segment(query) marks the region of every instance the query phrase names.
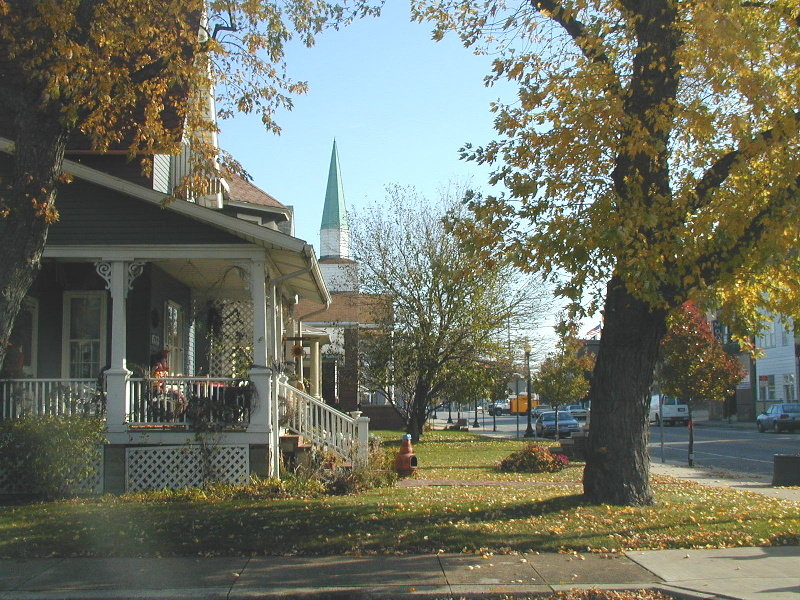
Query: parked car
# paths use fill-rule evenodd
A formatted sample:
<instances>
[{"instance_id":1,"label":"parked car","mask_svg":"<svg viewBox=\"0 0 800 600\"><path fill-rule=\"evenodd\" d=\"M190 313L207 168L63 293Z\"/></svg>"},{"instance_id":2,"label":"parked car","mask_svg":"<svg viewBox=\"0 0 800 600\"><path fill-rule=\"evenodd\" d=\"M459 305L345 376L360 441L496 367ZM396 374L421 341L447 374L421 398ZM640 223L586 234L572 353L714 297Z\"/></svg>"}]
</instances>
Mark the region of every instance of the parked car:
<instances>
[{"instance_id":1,"label":"parked car","mask_svg":"<svg viewBox=\"0 0 800 600\"><path fill-rule=\"evenodd\" d=\"M553 407L548 405L537 405L532 407L531 411L532 419L537 419L542 413L547 412L554 411Z\"/></svg>"},{"instance_id":2,"label":"parked car","mask_svg":"<svg viewBox=\"0 0 800 600\"><path fill-rule=\"evenodd\" d=\"M488 411L489 415L500 416L504 414L508 414L510 410L510 402L503 400L497 400L489 405Z\"/></svg>"},{"instance_id":3,"label":"parked car","mask_svg":"<svg viewBox=\"0 0 800 600\"><path fill-rule=\"evenodd\" d=\"M800 428L800 403L779 403L769 406L764 412L757 416L756 421L757 430L762 433L768 430L771 430L777 433L784 431L796 430Z\"/></svg>"},{"instance_id":4,"label":"parked car","mask_svg":"<svg viewBox=\"0 0 800 600\"><path fill-rule=\"evenodd\" d=\"M588 409L580 404L572 404L568 405L564 405L561 409L569 412L576 420L581 421L586 421L588 414Z\"/></svg>"},{"instance_id":5,"label":"parked car","mask_svg":"<svg viewBox=\"0 0 800 600\"><path fill-rule=\"evenodd\" d=\"M556 435L556 411L548 411L540 414L537 418L535 424L535 428L537 436L544 437L566 437L583 430L580 425L569 412L563 411L558 411L558 435Z\"/></svg>"},{"instance_id":6,"label":"parked car","mask_svg":"<svg viewBox=\"0 0 800 600\"><path fill-rule=\"evenodd\" d=\"M688 425L689 419L689 410L687 405L678 399L667 396L662 396L661 407L659 405L660 396L657 393L651 396L649 416L649 422L658 425L663 421L664 425L670 425L677 424Z\"/></svg>"}]
</instances>

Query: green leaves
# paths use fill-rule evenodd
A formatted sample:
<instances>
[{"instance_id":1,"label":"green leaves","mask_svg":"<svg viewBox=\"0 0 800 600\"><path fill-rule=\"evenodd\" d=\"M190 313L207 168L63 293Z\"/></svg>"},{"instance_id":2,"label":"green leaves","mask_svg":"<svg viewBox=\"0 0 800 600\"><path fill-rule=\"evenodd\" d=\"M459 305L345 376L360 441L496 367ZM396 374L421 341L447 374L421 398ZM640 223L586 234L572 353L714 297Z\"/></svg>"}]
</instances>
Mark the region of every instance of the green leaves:
<instances>
[{"instance_id":1,"label":"green leaves","mask_svg":"<svg viewBox=\"0 0 800 600\"><path fill-rule=\"evenodd\" d=\"M66 497L92 492L91 481L98 476L97 468L102 455L102 444L105 440L105 421L95 417L45 415L41 416L23 416L18 419L6 421L0 425L0 470L5 472L8 481L22 492L35 494L48 499Z\"/></svg>"}]
</instances>

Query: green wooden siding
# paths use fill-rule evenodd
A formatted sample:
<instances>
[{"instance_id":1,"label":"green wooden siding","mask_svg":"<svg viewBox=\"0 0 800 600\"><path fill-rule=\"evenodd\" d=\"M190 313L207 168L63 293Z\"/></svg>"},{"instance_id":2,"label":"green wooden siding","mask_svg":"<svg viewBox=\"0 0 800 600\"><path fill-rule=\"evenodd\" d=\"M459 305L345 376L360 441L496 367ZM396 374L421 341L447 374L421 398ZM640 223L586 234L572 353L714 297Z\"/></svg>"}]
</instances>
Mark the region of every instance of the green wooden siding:
<instances>
[{"instance_id":1,"label":"green wooden siding","mask_svg":"<svg viewBox=\"0 0 800 600\"><path fill-rule=\"evenodd\" d=\"M219 244L247 244L247 241L226 232L140 200L79 180L60 188L56 204L61 218L49 228L48 245L117 245L140 244L189 244L196 245Z\"/></svg>"}]
</instances>

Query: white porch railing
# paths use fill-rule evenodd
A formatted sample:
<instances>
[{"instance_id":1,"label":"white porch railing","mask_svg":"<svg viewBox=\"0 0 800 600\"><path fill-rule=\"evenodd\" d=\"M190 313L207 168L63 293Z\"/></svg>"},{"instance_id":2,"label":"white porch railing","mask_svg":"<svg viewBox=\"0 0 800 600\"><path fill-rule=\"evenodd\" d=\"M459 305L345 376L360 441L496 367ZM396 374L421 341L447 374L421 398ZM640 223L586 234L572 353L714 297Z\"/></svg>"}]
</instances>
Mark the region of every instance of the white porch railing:
<instances>
[{"instance_id":1,"label":"white porch railing","mask_svg":"<svg viewBox=\"0 0 800 600\"><path fill-rule=\"evenodd\" d=\"M280 414L280 422L286 429L307 439L313 444L335 453L347 460L354 462L359 461L365 462L368 454L368 418L356 413L350 416L339 411L317 398L301 391L285 382L278 381L277 385Z\"/></svg>"},{"instance_id":2,"label":"white porch railing","mask_svg":"<svg viewBox=\"0 0 800 600\"><path fill-rule=\"evenodd\" d=\"M130 402L129 426L150 426L155 425L184 427L188 429L202 427L243 427L249 423L253 389L249 380L236 378L183 377L174 376L161 378L133 378L128 381Z\"/></svg>"},{"instance_id":3,"label":"white porch railing","mask_svg":"<svg viewBox=\"0 0 800 600\"><path fill-rule=\"evenodd\" d=\"M80 415L90 415L101 416L104 412L105 401L103 390L98 388L98 379L54 379L0 379L0 420L15 419L25 415L61 415L65 416Z\"/></svg>"}]
</instances>

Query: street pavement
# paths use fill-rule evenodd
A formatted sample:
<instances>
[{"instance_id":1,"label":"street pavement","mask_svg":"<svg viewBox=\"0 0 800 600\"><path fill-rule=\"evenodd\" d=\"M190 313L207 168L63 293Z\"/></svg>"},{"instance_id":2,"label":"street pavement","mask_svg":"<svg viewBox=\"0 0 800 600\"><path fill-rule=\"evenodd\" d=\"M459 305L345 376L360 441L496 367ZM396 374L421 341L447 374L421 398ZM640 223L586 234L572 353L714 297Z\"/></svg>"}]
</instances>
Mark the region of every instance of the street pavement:
<instances>
[{"instance_id":1,"label":"street pavement","mask_svg":"<svg viewBox=\"0 0 800 600\"><path fill-rule=\"evenodd\" d=\"M0 600L126 600L130 599L197 600L385 599L445 599L540 595L576 588L659 589L678 598L741 600L798 600L800 596L800 546L692 550L633 551L625 553L595 554L532 553L501 555L446 554L430 555L382 556L159 558L60 558L0 561ZM691 479L705 485L733 487L797 502L800 510L800 488L772 488L768 482L655 463L651 465L652 472Z\"/></svg>"}]
</instances>

